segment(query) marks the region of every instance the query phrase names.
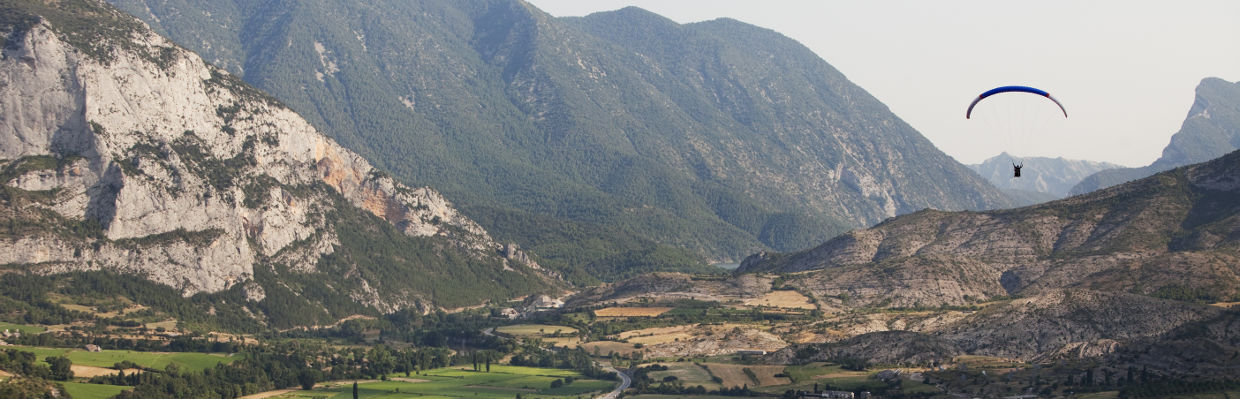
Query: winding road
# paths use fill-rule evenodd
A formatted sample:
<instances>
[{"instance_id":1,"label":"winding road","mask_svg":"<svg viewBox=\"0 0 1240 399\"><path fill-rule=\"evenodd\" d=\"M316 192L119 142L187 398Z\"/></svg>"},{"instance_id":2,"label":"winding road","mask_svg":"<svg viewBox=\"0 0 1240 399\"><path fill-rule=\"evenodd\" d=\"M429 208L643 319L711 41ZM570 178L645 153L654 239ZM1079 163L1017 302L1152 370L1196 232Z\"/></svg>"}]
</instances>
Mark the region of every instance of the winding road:
<instances>
[{"instance_id":1,"label":"winding road","mask_svg":"<svg viewBox=\"0 0 1240 399\"><path fill-rule=\"evenodd\" d=\"M596 398L597 399L616 399L622 391L628 388L631 384L631 378L624 373L611 366L610 364L602 363L600 364L604 366L603 370L616 373L621 379L621 383L612 391Z\"/></svg>"}]
</instances>

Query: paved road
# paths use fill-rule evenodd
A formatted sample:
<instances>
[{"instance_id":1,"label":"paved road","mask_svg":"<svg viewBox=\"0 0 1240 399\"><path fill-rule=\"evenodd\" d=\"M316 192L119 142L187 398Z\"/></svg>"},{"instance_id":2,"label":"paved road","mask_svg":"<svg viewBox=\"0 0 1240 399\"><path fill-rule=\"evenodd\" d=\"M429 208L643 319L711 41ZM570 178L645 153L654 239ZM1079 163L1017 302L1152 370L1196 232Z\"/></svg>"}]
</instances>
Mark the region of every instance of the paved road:
<instances>
[{"instance_id":1,"label":"paved road","mask_svg":"<svg viewBox=\"0 0 1240 399\"><path fill-rule=\"evenodd\" d=\"M612 391L604 395L598 397L595 399L616 399L622 391L626 389L631 385L631 381L630 377L616 369L609 364L603 363L603 370L616 373L621 379L621 383Z\"/></svg>"}]
</instances>

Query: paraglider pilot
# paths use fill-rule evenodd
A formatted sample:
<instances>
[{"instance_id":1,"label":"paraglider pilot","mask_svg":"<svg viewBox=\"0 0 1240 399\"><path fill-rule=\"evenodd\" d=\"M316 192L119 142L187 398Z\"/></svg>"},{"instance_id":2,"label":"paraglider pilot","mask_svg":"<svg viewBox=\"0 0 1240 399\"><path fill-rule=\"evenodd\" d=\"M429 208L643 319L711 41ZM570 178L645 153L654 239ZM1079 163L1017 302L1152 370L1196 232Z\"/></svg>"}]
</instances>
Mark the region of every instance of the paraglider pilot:
<instances>
[{"instance_id":1,"label":"paraglider pilot","mask_svg":"<svg viewBox=\"0 0 1240 399\"><path fill-rule=\"evenodd\" d=\"M1014 178L1017 178L1021 177L1021 169L1023 166L1023 162L1019 164L1015 163L1012 164L1014 169Z\"/></svg>"}]
</instances>

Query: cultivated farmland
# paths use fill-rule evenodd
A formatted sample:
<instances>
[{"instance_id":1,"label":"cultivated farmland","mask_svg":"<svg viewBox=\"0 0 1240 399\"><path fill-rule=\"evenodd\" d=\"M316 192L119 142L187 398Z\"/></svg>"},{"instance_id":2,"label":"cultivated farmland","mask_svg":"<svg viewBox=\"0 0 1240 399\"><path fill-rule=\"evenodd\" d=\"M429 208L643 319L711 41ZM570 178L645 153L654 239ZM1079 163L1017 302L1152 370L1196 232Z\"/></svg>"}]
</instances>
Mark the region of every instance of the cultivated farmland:
<instances>
[{"instance_id":1,"label":"cultivated farmland","mask_svg":"<svg viewBox=\"0 0 1240 399\"><path fill-rule=\"evenodd\" d=\"M496 332L518 337L544 337L550 335L554 335L557 331L561 334L574 334L579 331L575 328L564 326L537 324L516 324L518 325L503 326L496 328Z\"/></svg>"},{"instance_id":2,"label":"cultivated farmland","mask_svg":"<svg viewBox=\"0 0 1240 399\"><path fill-rule=\"evenodd\" d=\"M761 306L782 308L810 310L816 309L815 305L811 303L808 297L796 291L790 290L774 290L758 298L745 299L744 304L750 306Z\"/></svg>"},{"instance_id":3,"label":"cultivated farmland","mask_svg":"<svg viewBox=\"0 0 1240 399\"><path fill-rule=\"evenodd\" d=\"M660 381L669 376L675 376L683 385L691 387L700 385L709 390L718 390L722 386L712 380L712 376L703 366L696 363L688 362L676 362L672 363L660 363L667 366L669 370L652 372L648 375L655 381Z\"/></svg>"},{"instance_id":4,"label":"cultivated farmland","mask_svg":"<svg viewBox=\"0 0 1240 399\"><path fill-rule=\"evenodd\" d=\"M588 397L593 393L608 391L614 387L615 382L587 378L575 371L569 370L493 365L491 372L478 372L453 368L436 369L421 373L416 379L362 382L358 386L358 398L449 397L464 397L484 399L510 399L518 395L550 399ZM352 398L352 384L342 384L308 391L291 391L274 397L278 398ZM562 382L568 377L572 377L574 381L552 389L552 382L558 380Z\"/></svg>"},{"instance_id":5,"label":"cultivated farmland","mask_svg":"<svg viewBox=\"0 0 1240 399\"><path fill-rule=\"evenodd\" d=\"M747 386L751 387L790 384L791 380L786 377L777 377L773 375L783 373L785 367L778 365L750 365L734 364L709 363L705 364L713 375L723 380L722 385L726 387L736 387ZM749 369L754 375L750 376L744 369Z\"/></svg>"},{"instance_id":6,"label":"cultivated farmland","mask_svg":"<svg viewBox=\"0 0 1240 399\"><path fill-rule=\"evenodd\" d=\"M674 309L670 307L610 307L594 310L595 317L655 317Z\"/></svg>"}]
</instances>

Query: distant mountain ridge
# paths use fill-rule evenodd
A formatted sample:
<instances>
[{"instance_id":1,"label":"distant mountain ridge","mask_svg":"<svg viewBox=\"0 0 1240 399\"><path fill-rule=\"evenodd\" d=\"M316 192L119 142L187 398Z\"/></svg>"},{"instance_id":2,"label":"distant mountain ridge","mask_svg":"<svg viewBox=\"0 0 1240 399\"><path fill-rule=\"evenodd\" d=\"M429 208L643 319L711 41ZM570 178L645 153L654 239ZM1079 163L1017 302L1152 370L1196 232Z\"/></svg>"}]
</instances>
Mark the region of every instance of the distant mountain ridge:
<instances>
[{"instance_id":1,"label":"distant mountain ridge","mask_svg":"<svg viewBox=\"0 0 1240 399\"><path fill-rule=\"evenodd\" d=\"M111 0L121 7L288 103L329 134L404 180L443 190L497 237L519 241L550 265L585 264L594 276L624 275L623 268L657 268L681 257L668 244L713 261L737 259L756 250L801 248L847 230L919 209L988 209L1011 204L1000 192L939 150L862 89L803 46L775 32L727 19L682 25L635 7L576 18L555 18L517 0L423 1L301 1ZM635 244L582 248L584 231L602 232L599 242ZM542 230L530 230L530 220L538 220Z\"/></svg>"},{"instance_id":2,"label":"distant mountain ridge","mask_svg":"<svg viewBox=\"0 0 1240 399\"><path fill-rule=\"evenodd\" d=\"M1216 78L1206 78L1196 87L1196 97L1180 130L1173 135L1162 156L1150 165L1136 168L1123 168L1101 171L1084 179L1069 191L1073 195L1085 193L1147 176L1176 167L1209 160L1240 148L1240 82L1232 83Z\"/></svg>"},{"instance_id":3,"label":"distant mountain ridge","mask_svg":"<svg viewBox=\"0 0 1240 399\"><path fill-rule=\"evenodd\" d=\"M841 320L826 327L855 332L845 340L787 348L775 357L811 361L847 357L881 363L946 361L965 354L1019 359L1046 364L1060 360L1089 359L1112 370L1145 369L1172 379L1227 379L1240 373L1235 357L1240 351L1240 334L1236 333L1239 311L1210 303L1240 301L1240 150L1214 160L1187 166L1087 194L1016 209L976 212L923 211L893 218L871 228L849 232L812 249L790 254L757 254L743 261L733 281L751 273L779 273L783 284L813 297L824 311Z\"/></svg>"},{"instance_id":4,"label":"distant mountain ridge","mask_svg":"<svg viewBox=\"0 0 1240 399\"><path fill-rule=\"evenodd\" d=\"M1122 167L1115 164L1082 160L1071 160L1062 158L1036 157L1021 157L1019 161L1006 152L981 162L983 163L967 165L1001 190L1010 190L1022 192L1033 192L1046 194L1050 197L1039 196L1026 204L1032 204L1065 197L1069 194L1069 190L1083 179L1100 171ZM1012 164L1018 162L1024 164L1021 178L1014 178Z\"/></svg>"},{"instance_id":5,"label":"distant mountain ridge","mask_svg":"<svg viewBox=\"0 0 1240 399\"><path fill-rule=\"evenodd\" d=\"M1180 299L1224 301L1240 298L1240 181L1240 150L1205 163L1187 166L1097 192L1024 208L981 212L947 212L927 210L891 219L869 229L849 232L812 249L792 254L766 254L749 257L737 273L761 272L800 273L788 283L823 297L846 296L854 304L888 303L892 306L922 306L961 305L988 298L1016 295L1032 295L1046 289L1073 288L1127 292Z\"/></svg>"},{"instance_id":6,"label":"distant mountain ridge","mask_svg":"<svg viewBox=\"0 0 1240 399\"><path fill-rule=\"evenodd\" d=\"M6 43L0 63L0 215L0 263L7 272L57 273L102 270L135 275L176 288L184 295L222 294L252 317L277 327L328 322L351 314L451 308L558 290L564 283L511 247L504 247L432 189L403 186L324 135L280 103L150 31L137 20L97 0L65 0L48 4L0 0L0 32Z\"/></svg>"}]
</instances>

